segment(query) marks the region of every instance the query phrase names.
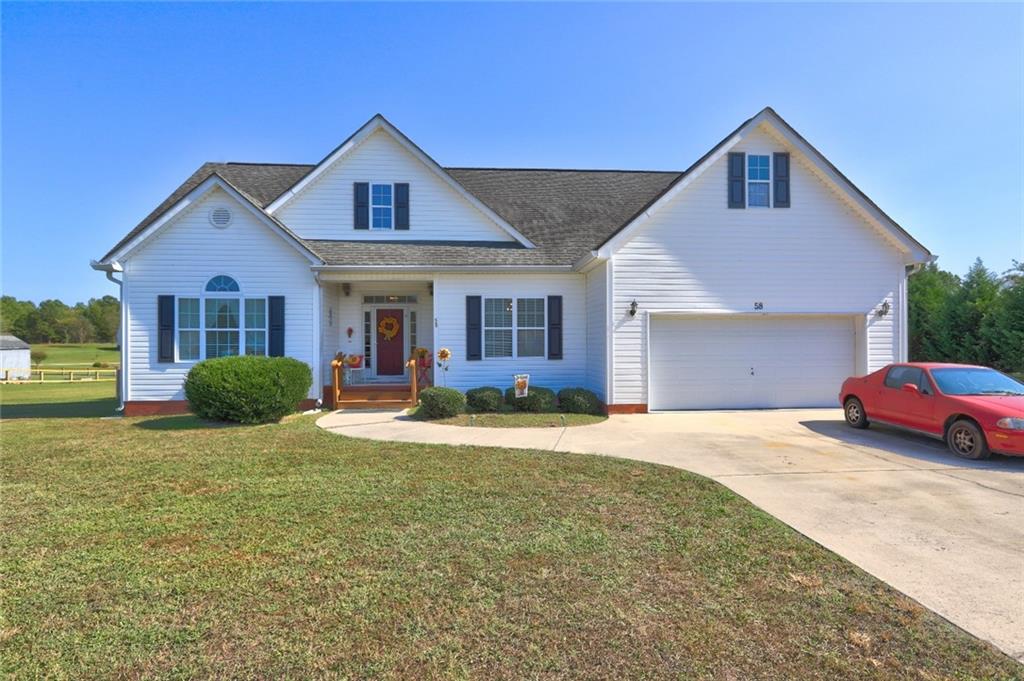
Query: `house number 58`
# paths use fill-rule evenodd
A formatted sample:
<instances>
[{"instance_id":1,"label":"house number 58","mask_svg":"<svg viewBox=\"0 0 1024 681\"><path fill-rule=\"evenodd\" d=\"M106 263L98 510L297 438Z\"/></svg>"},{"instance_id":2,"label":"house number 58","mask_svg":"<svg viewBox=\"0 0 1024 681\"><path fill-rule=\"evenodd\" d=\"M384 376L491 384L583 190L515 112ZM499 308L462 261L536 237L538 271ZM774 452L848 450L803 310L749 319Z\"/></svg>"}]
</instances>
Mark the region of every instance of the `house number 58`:
<instances>
[{"instance_id":1,"label":"house number 58","mask_svg":"<svg viewBox=\"0 0 1024 681\"><path fill-rule=\"evenodd\" d=\"M764 309L764 305L763 302L758 301L753 303L753 309L756 311L760 311Z\"/></svg>"}]
</instances>

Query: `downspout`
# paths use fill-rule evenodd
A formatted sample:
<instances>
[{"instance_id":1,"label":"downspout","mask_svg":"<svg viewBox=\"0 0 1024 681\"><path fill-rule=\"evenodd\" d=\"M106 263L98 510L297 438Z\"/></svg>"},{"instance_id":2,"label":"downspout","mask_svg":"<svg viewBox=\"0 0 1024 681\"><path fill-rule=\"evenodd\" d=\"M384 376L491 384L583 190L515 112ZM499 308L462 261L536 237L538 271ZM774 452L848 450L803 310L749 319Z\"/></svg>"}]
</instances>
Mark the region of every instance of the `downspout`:
<instances>
[{"instance_id":1,"label":"downspout","mask_svg":"<svg viewBox=\"0 0 1024 681\"><path fill-rule=\"evenodd\" d=\"M121 355L120 368L121 377L119 382L118 399L119 403L116 411L121 414L125 407L125 396L127 392L127 335L126 312L123 291L123 280L115 278L114 272L123 272L123 267L117 262L109 263L100 263L94 260L89 263L94 270L103 271L107 279L117 285L119 293L118 297L120 310L120 321L119 326Z\"/></svg>"}]
</instances>

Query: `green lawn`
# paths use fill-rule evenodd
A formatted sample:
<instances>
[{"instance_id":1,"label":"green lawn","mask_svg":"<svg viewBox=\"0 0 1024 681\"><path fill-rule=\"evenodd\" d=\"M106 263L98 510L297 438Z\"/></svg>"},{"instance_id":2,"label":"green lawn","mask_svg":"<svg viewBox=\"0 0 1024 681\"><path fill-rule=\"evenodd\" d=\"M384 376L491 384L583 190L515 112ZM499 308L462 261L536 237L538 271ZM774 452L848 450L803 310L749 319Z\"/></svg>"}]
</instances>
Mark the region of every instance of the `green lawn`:
<instances>
[{"instance_id":1,"label":"green lawn","mask_svg":"<svg viewBox=\"0 0 1024 681\"><path fill-rule=\"evenodd\" d=\"M428 419L420 414L418 407L411 410L409 414L412 418L445 425L467 426L497 428L504 427L553 427L591 425L606 420L606 416L598 416L582 414L536 413L515 412L510 410L498 413L461 414L454 417L442 419Z\"/></svg>"},{"instance_id":2,"label":"green lawn","mask_svg":"<svg viewBox=\"0 0 1024 681\"><path fill-rule=\"evenodd\" d=\"M362 441L321 432L309 416L261 427L211 427L190 416L139 419L22 419L2 423L0 674L14 678L288 677L515 678L621 677L737 679L1021 678L1017 664L776 521L712 481L677 470L602 457Z\"/></svg>"},{"instance_id":3,"label":"green lawn","mask_svg":"<svg viewBox=\"0 0 1024 681\"><path fill-rule=\"evenodd\" d=\"M32 344L32 349L46 351L47 357L39 366L44 369L70 367L80 368L91 367L94 362L102 362L116 368L121 360L119 352L115 343L89 343L85 344Z\"/></svg>"},{"instance_id":4,"label":"green lawn","mask_svg":"<svg viewBox=\"0 0 1024 681\"><path fill-rule=\"evenodd\" d=\"M117 406L116 393L116 383L111 381L81 381L72 383L32 384L0 384L0 419L41 418L62 418L112 416Z\"/></svg>"}]
</instances>

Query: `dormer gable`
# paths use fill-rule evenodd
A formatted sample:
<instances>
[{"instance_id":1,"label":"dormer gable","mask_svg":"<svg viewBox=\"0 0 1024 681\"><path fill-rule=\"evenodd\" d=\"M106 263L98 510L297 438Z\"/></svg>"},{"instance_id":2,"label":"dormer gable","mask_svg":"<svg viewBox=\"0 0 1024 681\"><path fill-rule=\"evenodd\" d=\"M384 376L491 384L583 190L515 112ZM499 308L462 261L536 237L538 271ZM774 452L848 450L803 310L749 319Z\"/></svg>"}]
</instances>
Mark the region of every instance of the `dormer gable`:
<instances>
[{"instance_id":1,"label":"dormer gable","mask_svg":"<svg viewBox=\"0 0 1024 681\"><path fill-rule=\"evenodd\" d=\"M376 115L267 207L267 211L304 239L327 240L438 241L511 241L532 249L534 244L505 220L480 201L381 115Z\"/></svg>"}]
</instances>

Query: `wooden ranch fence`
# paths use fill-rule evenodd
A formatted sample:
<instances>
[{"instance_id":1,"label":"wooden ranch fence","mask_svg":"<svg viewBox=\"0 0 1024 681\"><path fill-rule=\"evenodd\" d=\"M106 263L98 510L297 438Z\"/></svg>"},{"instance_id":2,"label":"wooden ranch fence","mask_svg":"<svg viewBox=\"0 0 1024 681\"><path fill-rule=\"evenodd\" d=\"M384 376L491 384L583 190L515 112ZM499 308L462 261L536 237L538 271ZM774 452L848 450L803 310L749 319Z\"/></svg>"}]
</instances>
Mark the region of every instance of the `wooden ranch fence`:
<instances>
[{"instance_id":1,"label":"wooden ranch fence","mask_svg":"<svg viewBox=\"0 0 1024 681\"><path fill-rule=\"evenodd\" d=\"M116 381L118 369L108 368L56 369L38 369L10 368L8 369L0 369L0 382L5 383L65 383L85 381Z\"/></svg>"}]
</instances>

